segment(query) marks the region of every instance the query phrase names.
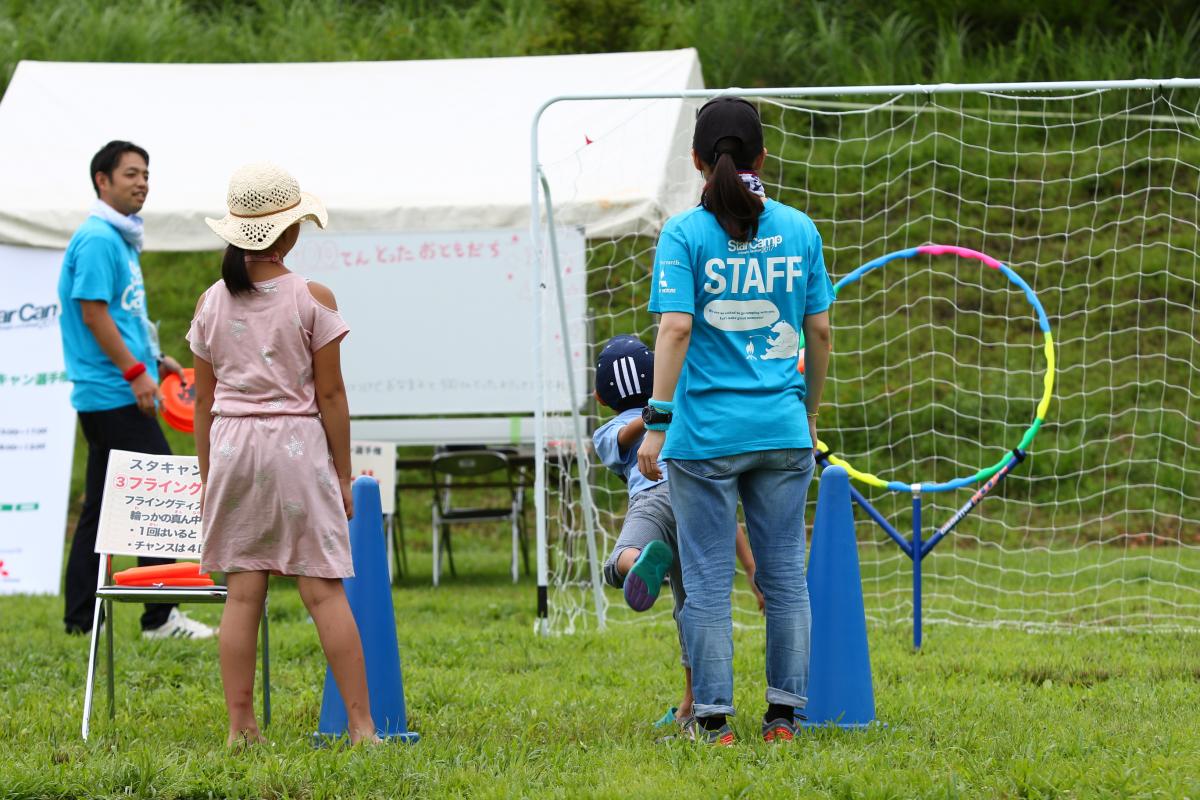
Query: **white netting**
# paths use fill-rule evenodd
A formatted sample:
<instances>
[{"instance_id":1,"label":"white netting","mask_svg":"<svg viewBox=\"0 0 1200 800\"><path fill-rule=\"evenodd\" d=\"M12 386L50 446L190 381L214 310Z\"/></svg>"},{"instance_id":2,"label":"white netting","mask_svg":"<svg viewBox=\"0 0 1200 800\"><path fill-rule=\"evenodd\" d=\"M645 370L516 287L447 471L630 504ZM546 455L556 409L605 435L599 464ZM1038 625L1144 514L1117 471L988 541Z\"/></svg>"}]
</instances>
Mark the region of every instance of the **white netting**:
<instances>
[{"instance_id":1,"label":"white netting","mask_svg":"<svg viewBox=\"0 0 1200 800\"><path fill-rule=\"evenodd\" d=\"M982 250L1012 267L1036 291L1050 320L1058 356L1057 381L1049 415L1026 460L923 562L925 622L1053 628L1171 629L1200 627L1200 361L1200 268L1200 89L918 93L760 99L770 155L762 175L771 195L808 212L823 235L827 267L835 281L876 256L930 242ZM993 464L1017 443L1033 417L1045 366L1040 333L1026 298L1001 273L945 256L895 262L842 289L832 310L834 348L821 423L821 438L858 469L901 481L945 481ZM588 241L589 329L593 348L615 333L634 333L653 346L656 320L647 312L653 235ZM577 485L550 472L550 628L563 632L594 620ZM875 622L902 622L912 618L911 563L874 523L856 509L867 614ZM591 456L601 558L611 549L626 507L626 489ZM911 497L857 485L898 530L911 536ZM962 490L924 497L925 537L970 496ZM548 164L555 210L571 208L571 170ZM618 593L606 588L609 622L632 620ZM744 590L735 603L735 622L752 623L758 615ZM609 416L590 408L589 431ZM669 597L657 613L668 620Z\"/></svg>"}]
</instances>

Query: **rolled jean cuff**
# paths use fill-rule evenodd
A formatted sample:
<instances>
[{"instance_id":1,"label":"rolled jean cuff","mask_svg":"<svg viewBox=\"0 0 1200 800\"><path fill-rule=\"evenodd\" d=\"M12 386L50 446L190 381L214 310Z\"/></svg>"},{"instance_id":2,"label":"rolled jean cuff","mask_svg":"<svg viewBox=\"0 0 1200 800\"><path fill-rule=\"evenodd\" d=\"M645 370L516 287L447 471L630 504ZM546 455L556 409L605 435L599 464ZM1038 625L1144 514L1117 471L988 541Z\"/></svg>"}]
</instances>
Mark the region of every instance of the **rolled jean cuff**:
<instances>
[{"instance_id":1,"label":"rolled jean cuff","mask_svg":"<svg viewBox=\"0 0 1200 800\"><path fill-rule=\"evenodd\" d=\"M807 697L798 695L782 690L768 687L766 691L766 700L768 704L789 705L794 707L799 710L805 708L807 703Z\"/></svg>"},{"instance_id":2,"label":"rolled jean cuff","mask_svg":"<svg viewBox=\"0 0 1200 800\"><path fill-rule=\"evenodd\" d=\"M693 707L694 708L693 715L697 717L707 717L720 715L732 716L736 714L732 705L712 705L695 703Z\"/></svg>"}]
</instances>

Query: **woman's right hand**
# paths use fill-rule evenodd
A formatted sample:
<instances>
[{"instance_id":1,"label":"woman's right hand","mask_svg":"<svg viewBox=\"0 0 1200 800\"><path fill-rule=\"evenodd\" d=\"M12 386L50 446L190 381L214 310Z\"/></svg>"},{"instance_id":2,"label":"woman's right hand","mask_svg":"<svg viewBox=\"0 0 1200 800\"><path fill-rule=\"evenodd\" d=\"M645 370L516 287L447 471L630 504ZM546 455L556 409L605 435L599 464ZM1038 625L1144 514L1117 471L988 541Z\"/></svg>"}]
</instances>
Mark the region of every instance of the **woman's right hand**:
<instances>
[{"instance_id":1,"label":"woman's right hand","mask_svg":"<svg viewBox=\"0 0 1200 800\"><path fill-rule=\"evenodd\" d=\"M339 478L339 483L344 509L348 520L353 518L354 512L352 490L353 478Z\"/></svg>"},{"instance_id":2,"label":"woman's right hand","mask_svg":"<svg viewBox=\"0 0 1200 800\"><path fill-rule=\"evenodd\" d=\"M653 481L662 480L662 475L658 465L659 457L665 441L665 431L648 430L645 435L637 454L639 470L646 479Z\"/></svg>"},{"instance_id":3,"label":"woman's right hand","mask_svg":"<svg viewBox=\"0 0 1200 800\"><path fill-rule=\"evenodd\" d=\"M158 384L148 373L144 372L132 381L130 385L135 396L137 405L141 412L153 418L156 414L156 400L158 392Z\"/></svg>"},{"instance_id":4,"label":"woman's right hand","mask_svg":"<svg viewBox=\"0 0 1200 800\"><path fill-rule=\"evenodd\" d=\"M816 417L809 417L808 422L809 430L812 446L815 452L817 448L818 437L816 421Z\"/></svg>"}]
</instances>

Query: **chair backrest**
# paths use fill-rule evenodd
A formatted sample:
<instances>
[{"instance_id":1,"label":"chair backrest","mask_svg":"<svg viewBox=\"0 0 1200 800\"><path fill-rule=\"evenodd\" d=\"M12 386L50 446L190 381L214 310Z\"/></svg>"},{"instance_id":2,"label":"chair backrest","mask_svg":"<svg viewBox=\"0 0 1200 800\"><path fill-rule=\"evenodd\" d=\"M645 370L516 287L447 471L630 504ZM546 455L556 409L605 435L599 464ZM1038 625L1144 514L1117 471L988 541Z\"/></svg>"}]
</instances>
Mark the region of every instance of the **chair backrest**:
<instances>
[{"instance_id":1,"label":"chair backrest","mask_svg":"<svg viewBox=\"0 0 1200 800\"><path fill-rule=\"evenodd\" d=\"M491 450L468 450L436 453L431 462L431 483L436 486L444 486L449 489L506 489L511 498L514 492L511 463L504 453ZM447 504L446 492L440 488L434 490L435 500L444 511Z\"/></svg>"}]
</instances>

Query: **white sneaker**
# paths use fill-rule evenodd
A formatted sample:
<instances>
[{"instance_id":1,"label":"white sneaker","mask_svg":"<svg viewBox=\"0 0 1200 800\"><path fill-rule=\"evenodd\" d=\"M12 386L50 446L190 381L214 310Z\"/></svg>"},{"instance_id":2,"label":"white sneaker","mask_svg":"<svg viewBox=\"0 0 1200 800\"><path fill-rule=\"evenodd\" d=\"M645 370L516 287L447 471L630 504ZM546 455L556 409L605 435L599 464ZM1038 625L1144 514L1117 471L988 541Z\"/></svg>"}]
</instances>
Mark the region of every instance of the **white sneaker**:
<instances>
[{"instance_id":1,"label":"white sneaker","mask_svg":"<svg viewBox=\"0 0 1200 800\"><path fill-rule=\"evenodd\" d=\"M216 629L189 617L177 608L172 608L167 621L157 628L143 630L142 635L144 639L182 638L204 639L213 637L217 633Z\"/></svg>"}]
</instances>

